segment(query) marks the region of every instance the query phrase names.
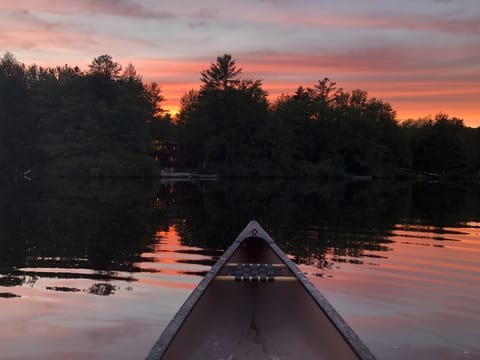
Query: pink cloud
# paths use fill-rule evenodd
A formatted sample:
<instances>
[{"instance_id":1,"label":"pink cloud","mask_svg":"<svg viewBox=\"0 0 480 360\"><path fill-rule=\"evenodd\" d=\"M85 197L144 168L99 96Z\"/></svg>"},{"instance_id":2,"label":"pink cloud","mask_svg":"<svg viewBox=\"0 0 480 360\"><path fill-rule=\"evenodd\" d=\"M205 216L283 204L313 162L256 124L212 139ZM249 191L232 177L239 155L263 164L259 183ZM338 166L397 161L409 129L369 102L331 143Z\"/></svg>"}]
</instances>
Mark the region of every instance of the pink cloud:
<instances>
[{"instance_id":1,"label":"pink cloud","mask_svg":"<svg viewBox=\"0 0 480 360\"><path fill-rule=\"evenodd\" d=\"M143 18L170 19L176 17L173 13L166 11L152 10L144 6L139 2L128 0L70 0L66 1L50 0L20 0L10 3L1 4L0 9L5 10L28 9L35 11L39 11L56 14L71 14L86 13L118 15L122 16Z\"/></svg>"},{"instance_id":2,"label":"pink cloud","mask_svg":"<svg viewBox=\"0 0 480 360\"><path fill-rule=\"evenodd\" d=\"M99 33L90 28L75 29L66 24L46 19L36 15L26 10L15 10L7 13L2 22L2 28L6 30L0 32L0 42L5 49L15 53L15 49L22 50L48 51L51 59L53 53L60 52L65 57L69 53L79 53L75 58L82 63L74 65L83 66L94 57L111 49L121 49L127 46L133 47L152 47L154 44L147 39L139 39L127 36L116 36L115 34ZM43 63L46 66L56 65L50 60ZM37 57L31 60L31 62L42 64ZM87 53L94 54L90 58L86 58ZM104 46L108 43L108 47Z\"/></svg>"},{"instance_id":3,"label":"pink cloud","mask_svg":"<svg viewBox=\"0 0 480 360\"><path fill-rule=\"evenodd\" d=\"M166 11L153 10L145 7L138 2L130 0L85 0L80 2L79 7L81 12L82 11L97 13L101 13L126 16L143 18L166 19L171 19L176 17L173 13Z\"/></svg>"},{"instance_id":4,"label":"pink cloud","mask_svg":"<svg viewBox=\"0 0 480 360\"><path fill-rule=\"evenodd\" d=\"M288 23L294 25L320 26L337 27L358 28L356 29L367 28L395 29L414 30L429 30L445 32L457 33L476 34L480 33L480 16L476 15L471 15L461 18L447 18L440 16L435 17L431 16L408 14L402 14L382 13L378 12L370 15L342 16L326 16L321 18L305 15L297 17L289 18Z\"/></svg>"},{"instance_id":5,"label":"pink cloud","mask_svg":"<svg viewBox=\"0 0 480 360\"><path fill-rule=\"evenodd\" d=\"M379 10L368 13L344 13L335 8L328 9L325 5L319 5L314 8L305 8L301 6L289 6L287 2L282 2L284 6L271 6L266 9L255 5L255 11L241 12L237 6L223 7L219 8L213 4L208 7L200 7L193 5L169 4L168 9L159 9L158 2L155 7L143 5L146 3L139 0L23 0L18 0L14 2L3 2L0 6L0 10L26 9L56 14L105 14L154 19L170 19L177 18L181 14L186 17L209 20L220 20L231 23L260 24L276 25L359 29L383 29L428 30L452 33L480 34L480 14L470 13L464 16L437 13L425 14L420 14L409 11L395 12L384 10Z\"/></svg>"},{"instance_id":6,"label":"pink cloud","mask_svg":"<svg viewBox=\"0 0 480 360\"><path fill-rule=\"evenodd\" d=\"M3 46L10 48L30 49L38 47L52 46L57 47L62 47L68 45L86 46L94 41L70 30L70 29L59 23L42 19L34 15L30 12L26 10L17 10L9 13L9 16L2 20L2 26L9 30L0 32L0 38Z\"/></svg>"},{"instance_id":7,"label":"pink cloud","mask_svg":"<svg viewBox=\"0 0 480 360\"><path fill-rule=\"evenodd\" d=\"M438 75L438 69L446 70L449 68L458 69L458 62L463 61L462 71L468 71L468 67L476 67L480 58L480 49L470 49L469 47L456 44L446 45L439 47L432 46L427 49L423 46L401 45L385 45L381 44L376 47L353 48L341 50L330 49L320 53L285 53L243 54L239 55L239 63L243 64L245 69L263 74L313 74L318 73L323 76L328 76L329 73L342 74L371 74L375 76L389 74L417 74L426 75L433 74Z\"/></svg>"}]
</instances>

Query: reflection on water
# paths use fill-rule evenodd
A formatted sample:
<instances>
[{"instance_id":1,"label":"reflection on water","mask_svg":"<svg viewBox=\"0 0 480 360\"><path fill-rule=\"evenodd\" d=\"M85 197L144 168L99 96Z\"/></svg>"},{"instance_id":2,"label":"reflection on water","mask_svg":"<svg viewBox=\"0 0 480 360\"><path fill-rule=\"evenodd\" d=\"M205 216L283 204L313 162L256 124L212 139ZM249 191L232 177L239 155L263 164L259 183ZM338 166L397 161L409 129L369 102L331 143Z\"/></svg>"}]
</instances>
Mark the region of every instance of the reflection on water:
<instances>
[{"instance_id":1,"label":"reflection on water","mask_svg":"<svg viewBox=\"0 0 480 360\"><path fill-rule=\"evenodd\" d=\"M480 358L480 349L477 339L480 328L478 305L480 298L480 193L476 186L414 183L380 183L224 182L200 183L173 183L115 182L76 183L60 181L41 184L17 184L0 188L0 346L4 357L15 359L61 358L142 358L187 296L250 219L258 219L380 358Z\"/></svg>"},{"instance_id":2,"label":"reflection on water","mask_svg":"<svg viewBox=\"0 0 480 360\"><path fill-rule=\"evenodd\" d=\"M478 266L480 255L480 229L464 225L460 227L438 229L422 225L398 224L392 228L390 248L385 257L376 259L377 266L372 268L349 263L339 265L335 270L326 270L331 276L330 280L311 278L314 282L358 331L362 337L380 358L403 359L409 357L427 359L475 359L480 357L480 347L477 340L480 327L480 314L478 310L478 301L480 297L480 270ZM305 272L317 271L308 266L301 266Z\"/></svg>"},{"instance_id":3,"label":"reflection on water","mask_svg":"<svg viewBox=\"0 0 480 360\"><path fill-rule=\"evenodd\" d=\"M141 254L142 262L137 264L137 268L143 272L138 281L147 284L157 286L193 289L198 282L215 262L217 258L212 254L221 255L221 252L201 248L181 245L181 239L176 230L177 226L173 225L165 231L159 231L155 233L154 237L157 241L150 247L149 251Z\"/></svg>"}]
</instances>

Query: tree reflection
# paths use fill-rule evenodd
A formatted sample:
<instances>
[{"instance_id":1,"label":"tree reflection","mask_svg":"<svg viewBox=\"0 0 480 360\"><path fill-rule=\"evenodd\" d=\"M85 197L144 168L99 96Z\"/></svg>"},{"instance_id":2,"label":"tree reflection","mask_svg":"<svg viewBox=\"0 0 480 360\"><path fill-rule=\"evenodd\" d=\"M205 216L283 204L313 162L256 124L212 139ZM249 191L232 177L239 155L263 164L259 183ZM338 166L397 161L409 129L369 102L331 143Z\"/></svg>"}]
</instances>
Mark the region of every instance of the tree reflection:
<instances>
[{"instance_id":1,"label":"tree reflection","mask_svg":"<svg viewBox=\"0 0 480 360\"><path fill-rule=\"evenodd\" d=\"M82 278L109 280L122 277L115 274L119 271L132 272L141 253L154 242L153 234L155 233L154 209L150 206L152 184L132 181L126 182L82 182L66 179L40 183L24 183L0 189L0 208L2 215L0 222L0 242L2 246L0 272L0 286L16 286L27 283L30 279L39 274L43 277ZM113 291L103 291L103 287L92 289L91 293L113 294ZM62 269L63 273L59 275L58 271L42 270L51 268ZM74 269L89 269L90 273L78 272ZM128 282L133 279L125 278Z\"/></svg>"},{"instance_id":2,"label":"tree reflection","mask_svg":"<svg viewBox=\"0 0 480 360\"><path fill-rule=\"evenodd\" d=\"M107 283L96 283L90 287L88 292L92 294L104 296L111 295L115 293L116 287L111 284Z\"/></svg>"},{"instance_id":3,"label":"tree reflection","mask_svg":"<svg viewBox=\"0 0 480 360\"><path fill-rule=\"evenodd\" d=\"M20 297L22 296L13 293L7 292L1 292L0 294L0 298L15 298Z\"/></svg>"},{"instance_id":4,"label":"tree reflection","mask_svg":"<svg viewBox=\"0 0 480 360\"><path fill-rule=\"evenodd\" d=\"M224 249L230 244L249 220L256 219L266 228L284 250L295 257L295 261L327 269L335 262L376 265L373 259L387 257L391 242L390 236L399 223L414 223L421 219L443 227L457 226L463 222L478 218L478 191L475 187L411 182L399 182L317 183L293 181L234 181L228 182L193 184L177 184L175 213L185 220L177 225L182 241L186 245ZM425 206L437 208L437 212L427 216ZM445 211L446 207L455 211ZM361 258L371 259L364 262ZM382 251L386 255L377 255Z\"/></svg>"},{"instance_id":5,"label":"tree reflection","mask_svg":"<svg viewBox=\"0 0 480 360\"><path fill-rule=\"evenodd\" d=\"M20 183L0 187L0 286L12 288L16 286L34 285L39 278L87 279L93 282L83 289L64 285L49 286L48 290L63 292L80 291L98 295L114 295L116 289L112 281L135 281L134 272L144 271L137 264L148 259L142 257L142 253L154 251L157 241L155 234L159 231L165 231L174 226L183 245L198 247L204 255L212 256L212 260L205 260L205 265L210 265L231 243L249 220L257 219L286 252L297 262L325 269L332 268L335 263L367 264L375 266L375 260L389 256L392 232L411 226L426 226L440 238L449 232L443 228L478 220L480 213L478 187L465 185L379 182L351 183L340 182L264 181L174 182L111 181L81 182L64 179L40 183Z\"/></svg>"}]
</instances>

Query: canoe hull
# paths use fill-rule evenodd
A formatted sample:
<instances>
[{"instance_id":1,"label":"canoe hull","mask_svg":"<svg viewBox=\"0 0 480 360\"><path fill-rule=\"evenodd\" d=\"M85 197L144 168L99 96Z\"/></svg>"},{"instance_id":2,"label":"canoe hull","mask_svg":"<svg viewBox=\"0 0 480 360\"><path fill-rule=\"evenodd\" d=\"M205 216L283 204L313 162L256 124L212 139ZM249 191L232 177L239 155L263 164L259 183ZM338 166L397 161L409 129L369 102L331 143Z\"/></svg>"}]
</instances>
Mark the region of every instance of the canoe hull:
<instances>
[{"instance_id":1,"label":"canoe hull","mask_svg":"<svg viewBox=\"0 0 480 360\"><path fill-rule=\"evenodd\" d=\"M349 359L369 359L374 357L343 320L290 260L286 256L256 222L251 222L231 247L202 282L176 316L152 350L148 359L328 359L334 358ZM273 264L282 269L282 278L290 278L295 281L262 281L253 277L253 282L215 281L229 272L229 265L238 263Z\"/></svg>"}]
</instances>

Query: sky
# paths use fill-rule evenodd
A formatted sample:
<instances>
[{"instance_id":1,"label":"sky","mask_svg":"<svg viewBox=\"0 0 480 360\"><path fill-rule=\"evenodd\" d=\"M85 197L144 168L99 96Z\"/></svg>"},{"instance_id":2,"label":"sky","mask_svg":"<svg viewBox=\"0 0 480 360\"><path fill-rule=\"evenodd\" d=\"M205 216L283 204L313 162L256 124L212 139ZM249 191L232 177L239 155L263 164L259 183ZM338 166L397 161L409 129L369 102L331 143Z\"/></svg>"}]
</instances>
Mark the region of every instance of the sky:
<instances>
[{"instance_id":1,"label":"sky","mask_svg":"<svg viewBox=\"0 0 480 360\"><path fill-rule=\"evenodd\" d=\"M166 100L163 107L173 113L178 109L180 97L189 90L200 86L200 72L225 53L231 54L243 72L244 78L261 79L273 102L280 94L292 94L298 86L311 87L326 76L346 91L361 89L368 91L369 95L390 103L396 111L399 120L420 118L441 112L464 119L466 126L480 127L480 0L192 0L0 0L0 56L11 51L21 63L54 66L67 64L87 70L90 62L99 55L108 54L124 67L132 62L145 82L158 81Z\"/></svg>"}]
</instances>

